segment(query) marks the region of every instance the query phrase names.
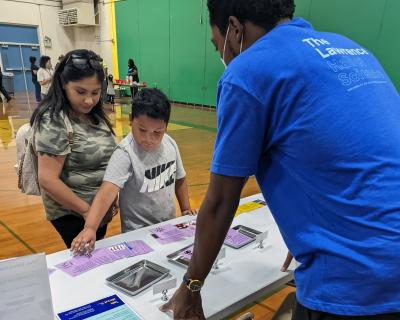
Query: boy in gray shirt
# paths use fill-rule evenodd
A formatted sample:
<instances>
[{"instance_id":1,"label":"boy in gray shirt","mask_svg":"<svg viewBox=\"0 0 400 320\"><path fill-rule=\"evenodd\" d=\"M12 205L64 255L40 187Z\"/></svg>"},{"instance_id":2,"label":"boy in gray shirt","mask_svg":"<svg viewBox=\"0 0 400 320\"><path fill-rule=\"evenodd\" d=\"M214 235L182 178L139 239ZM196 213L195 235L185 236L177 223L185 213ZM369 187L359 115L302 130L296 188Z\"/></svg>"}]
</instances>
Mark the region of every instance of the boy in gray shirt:
<instances>
[{"instance_id":1,"label":"boy in gray shirt","mask_svg":"<svg viewBox=\"0 0 400 320\"><path fill-rule=\"evenodd\" d=\"M187 183L185 178L186 174L176 142L166 133L171 111L171 106L166 96L159 89L143 89L135 98L132 105L132 112L130 116L132 131L116 148L108 164L102 185L97 194L87 215L84 230L73 240L71 251L79 252L93 248L96 238L96 231L102 219L119 193L119 203L121 215L121 228L123 233L175 218L175 207L174 196L176 195L183 215L196 213L190 206Z\"/></svg>"}]
</instances>

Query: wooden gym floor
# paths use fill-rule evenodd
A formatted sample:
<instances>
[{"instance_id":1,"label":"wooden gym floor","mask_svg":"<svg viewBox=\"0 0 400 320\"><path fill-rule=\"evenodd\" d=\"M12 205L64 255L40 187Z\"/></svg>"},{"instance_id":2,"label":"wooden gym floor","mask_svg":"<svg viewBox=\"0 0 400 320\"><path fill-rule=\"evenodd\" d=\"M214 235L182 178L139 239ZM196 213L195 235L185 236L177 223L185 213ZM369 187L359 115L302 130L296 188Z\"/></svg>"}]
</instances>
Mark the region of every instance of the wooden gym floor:
<instances>
[{"instance_id":1,"label":"wooden gym floor","mask_svg":"<svg viewBox=\"0 0 400 320\"><path fill-rule=\"evenodd\" d=\"M20 193L17 187L17 179L14 167L16 159L15 133L21 125L27 122L32 111L24 96L17 96L8 104L0 105L0 247L0 259L22 256L38 252L53 253L65 249L64 244L49 222L45 220L41 197L29 196ZM214 141L216 133L216 113L207 109L192 108L174 104L168 133L176 140L179 147L187 174L191 204L194 209L199 207L207 190L209 179L209 171ZM250 306L240 311L232 319L248 311L252 311L256 315L256 319L271 319L279 306L288 293L295 290L291 287L287 287L262 301L256 301ZM119 141L130 132L128 117L130 110L129 99L118 100L113 112L110 105L105 106L114 126ZM260 192L255 179L250 179L243 191L242 198ZM120 233L120 220L117 216L108 227L107 237Z\"/></svg>"}]
</instances>

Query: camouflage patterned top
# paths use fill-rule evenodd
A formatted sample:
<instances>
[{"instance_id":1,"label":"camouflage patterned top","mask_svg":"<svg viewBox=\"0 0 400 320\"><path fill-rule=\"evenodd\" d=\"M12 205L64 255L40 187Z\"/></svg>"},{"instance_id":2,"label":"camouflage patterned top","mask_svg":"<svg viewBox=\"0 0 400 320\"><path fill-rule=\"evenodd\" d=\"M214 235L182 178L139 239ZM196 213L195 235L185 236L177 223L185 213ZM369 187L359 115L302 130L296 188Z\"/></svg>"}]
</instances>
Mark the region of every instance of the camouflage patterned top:
<instances>
[{"instance_id":1,"label":"camouflage patterned top","mask_svg":"<svg viewBox=\"0 0 400 320\"><path fill-rule=\"evenodd\" d=\"M102 182L106 167L116 145L114 138L110 130L104 121L97 117L98 124L93 124L85 123L74 117L70 116L73 132L73 142L72 146L69 145L66 126L60 115L54 114L53 119L50 119L50 113L48 110L43 116L39 129L35 133L35 146L36 152L59 156L66 156L63 168L60 177L63 182L78 196L90 204ZM42 191L42 196L47 218L49 220L54 220L63 216L72 214L79 216L79 214L64 208L56 202L46 193ZM107 223L111 220L111 212L103 220L102 224Z\"/></svg>"}]
</instances>

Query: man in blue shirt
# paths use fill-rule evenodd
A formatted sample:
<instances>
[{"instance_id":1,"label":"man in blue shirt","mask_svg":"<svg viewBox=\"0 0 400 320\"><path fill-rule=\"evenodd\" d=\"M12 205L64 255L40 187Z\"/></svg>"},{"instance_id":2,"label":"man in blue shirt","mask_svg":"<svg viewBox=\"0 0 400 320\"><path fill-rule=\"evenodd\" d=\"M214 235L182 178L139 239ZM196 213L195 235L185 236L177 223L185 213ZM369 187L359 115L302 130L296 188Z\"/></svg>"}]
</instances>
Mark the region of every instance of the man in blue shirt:
<instances>
[{"instance_id":1,"label":"man in blue shirt","mask_svg":"<svg viewBox=\"0 0 400 320\"><path fill-rule=\"evenodd\" d=\"M241 191L247 177L255 175L288 248L301 265L295 272L298 303L293 316L294 320L368 319L381 320L400 319L400 269L398 261L400 250L400 97L394 86L379 63L369 51L343 36L315 31L309 23L302 19L293 19L294 0L208 0L214 44L228 67L219 82L217 102L218 130L211 170L212 174L208 192L199 213L193 258L183 283L173 298L162 310L172 310L176 319L203 319L200 290L219 251L238 205Z\"/></svg>"}]
</instances>

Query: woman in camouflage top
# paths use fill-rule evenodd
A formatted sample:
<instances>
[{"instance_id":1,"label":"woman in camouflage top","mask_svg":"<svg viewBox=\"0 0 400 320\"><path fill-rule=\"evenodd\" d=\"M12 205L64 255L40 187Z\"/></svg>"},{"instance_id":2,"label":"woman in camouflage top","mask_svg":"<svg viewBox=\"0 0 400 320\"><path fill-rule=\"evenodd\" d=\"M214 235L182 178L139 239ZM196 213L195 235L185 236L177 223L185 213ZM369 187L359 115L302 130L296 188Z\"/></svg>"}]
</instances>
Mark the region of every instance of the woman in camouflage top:
<instances>
[{"instance_id":1,"label":"woman in camouflage top","mask_svg":"<svg viewBox=\"0 0 400 320\"><path fill-rule=\"evenodd\" d=\"M86 214L95 195L102 182L106 167L115 146L114 133L110 122L102 109L101 91L104 75L100 57L90 50L76 50L67 54L57 67L48 96L41 103L34 113L31 119L31 125L35 131L35 148L38 155L38 175L47 219L51 222L69 249L73 239L77 236L84 226ZM97 240L105 236L107 225L112 217L112 208L97 232ZM66 122L62 117L68 117L73 128L73 137L69 139Z\"/></svg>"}]
</instances>

